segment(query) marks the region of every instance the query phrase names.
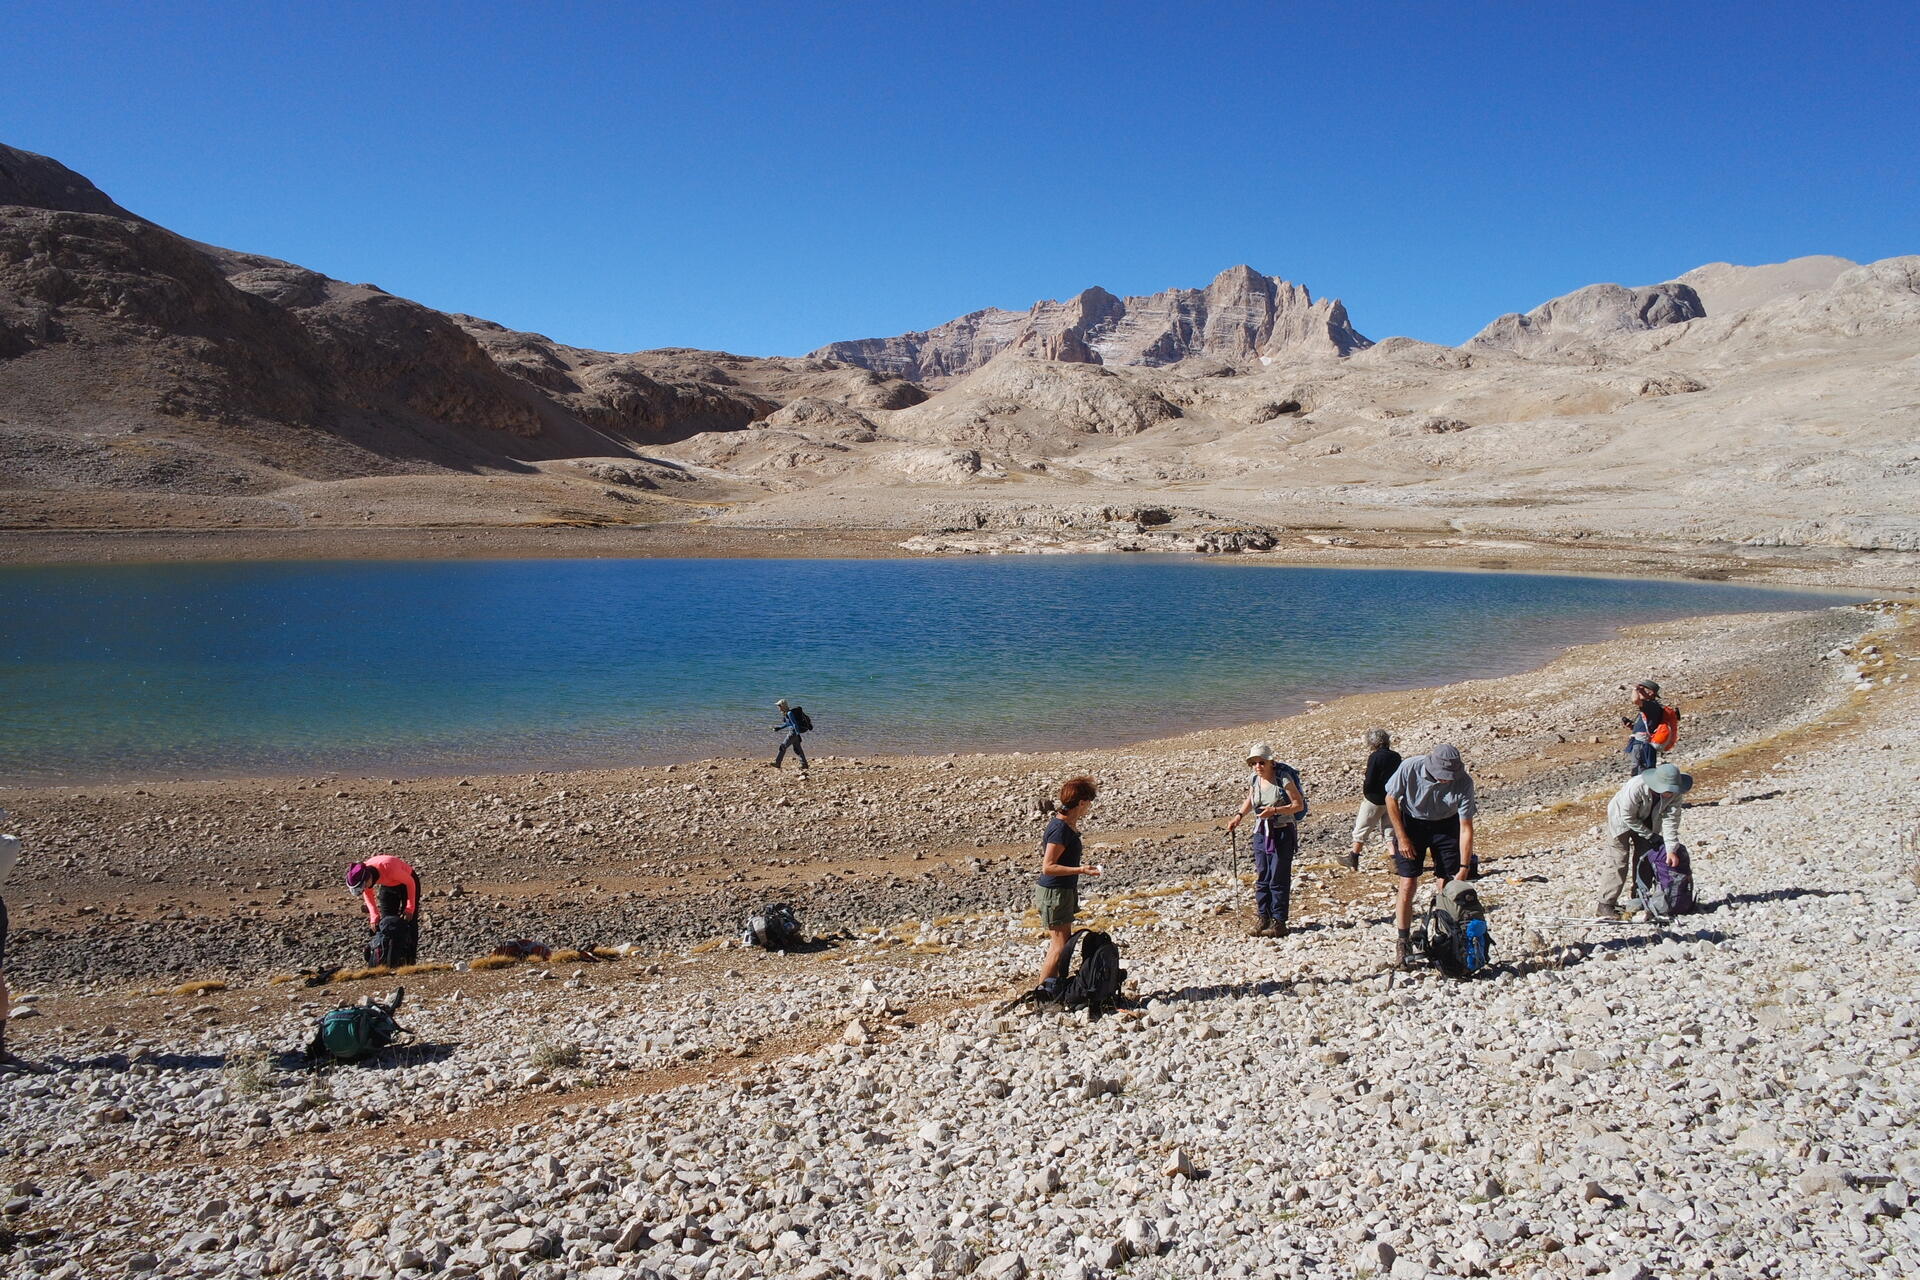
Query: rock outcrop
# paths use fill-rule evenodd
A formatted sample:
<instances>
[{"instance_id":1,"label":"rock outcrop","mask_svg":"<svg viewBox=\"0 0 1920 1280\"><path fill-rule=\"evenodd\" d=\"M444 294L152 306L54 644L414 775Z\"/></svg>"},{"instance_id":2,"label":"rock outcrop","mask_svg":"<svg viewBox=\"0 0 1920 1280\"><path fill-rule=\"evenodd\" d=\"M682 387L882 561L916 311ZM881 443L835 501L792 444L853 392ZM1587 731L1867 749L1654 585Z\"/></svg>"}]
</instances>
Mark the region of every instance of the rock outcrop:
<instances>
[{"instance_id":1,"label":"rock outcrop","mask_svg":"<svg viewBox=\"0 0 1920 1280\"><path fill-rule=\"evenodd\" d=\"M1500 316L1465 344L1474 349L1503 351L1529 358L1584 358L1610 339L1701 318L1708 312L1692 286L1677 281L1643 288L1628 288L1613 284L1595 284L1551 300L1524 314L1512 313Z\"/></svg>"},{"instance_id":2,"label":"rock outcrop","mask_svg":"<svg viewBox=\"0 0 1920 1280\"><path fill-rule=\"evenodd\" d=\"M1336 299L1313 300L1306 288L1240 265L1221 273L1206 289L1172 289L1142 297L1118 297L1096 286L1064 302L1042 301L1025 311L990 309L968 314L929 331L830 344L812 354L931 385L965 375L1005 352L1064 362L1115 365L1167 366L1205 357L1235 368L1255 368L1279 359L1324 355L1345 356L1372 344L1352 327L1343 305Z\"/></svg>"}]
</instances>

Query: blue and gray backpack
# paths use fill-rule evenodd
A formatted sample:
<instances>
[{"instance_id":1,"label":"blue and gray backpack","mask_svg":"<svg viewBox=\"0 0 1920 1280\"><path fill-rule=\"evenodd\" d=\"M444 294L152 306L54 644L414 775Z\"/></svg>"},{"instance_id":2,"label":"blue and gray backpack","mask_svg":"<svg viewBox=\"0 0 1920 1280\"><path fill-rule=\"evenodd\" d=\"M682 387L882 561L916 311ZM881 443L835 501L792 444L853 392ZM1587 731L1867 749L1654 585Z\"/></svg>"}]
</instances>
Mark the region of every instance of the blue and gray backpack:
<instances>
[{"instance_id":1,"label":"blue and gray backpack","mask_svg":"<svg viewBox=\"0 0 1920 1280\"><path fill-rule=\"evenodd\" d=\"M1442 972L1456 978L1470 978L1488 966L1493 941L1478 894L1471 884L1451 879L1439 890L1421 922L1417 936L1419 947Z\"/></svg>"}]
</instances>

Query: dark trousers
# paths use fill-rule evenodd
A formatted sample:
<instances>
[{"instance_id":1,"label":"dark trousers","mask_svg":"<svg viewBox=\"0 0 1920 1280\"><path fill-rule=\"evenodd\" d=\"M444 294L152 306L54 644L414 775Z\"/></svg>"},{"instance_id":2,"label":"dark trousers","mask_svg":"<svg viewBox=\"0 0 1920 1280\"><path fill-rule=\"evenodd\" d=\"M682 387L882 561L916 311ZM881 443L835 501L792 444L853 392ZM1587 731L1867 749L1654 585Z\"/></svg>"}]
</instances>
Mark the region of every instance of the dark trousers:
<instances>
[{"instance_id":1,"label":"dark trousers","mask_svg":"<svg viewBox=\"0 0 1920 1280\"><path fill-rule=\"evenodd\" d=\"M1289 916L1292 867L1297 845L1297 827L1291 823L1273 823L1263 821L1257 825L1253 842L1253 858L1256 875L1255 900L1258 914L1284 924Z\"/></svg>"},{"instance_id":2,"label":"dark trousers","mask_svg":"<svg viewBox=\"0 0 1920 1280\"><path fill-rule=\"evenodd\" d=\"M381 885L376 892L376 906L380 919L374 930L375 938L369 942L369 963L398 967L416 963L418 948L418 920L406 916L408 887ZM413 893L417 900L419 892L417 875Z\"/></svg>"},{"instance_id":3,"label":"dark trousers","mask_svg":"<svg viewBox=\"0 0 1920 1280\"><path fill-rule=\"evenodd\" d=\"M787 751L791 749L798 760L801 767L805 769L809 767L802 744L801 735L796 732L788 734L780 743L774 762L775 768L780 766Z\"/></svg>"}]
</instances>

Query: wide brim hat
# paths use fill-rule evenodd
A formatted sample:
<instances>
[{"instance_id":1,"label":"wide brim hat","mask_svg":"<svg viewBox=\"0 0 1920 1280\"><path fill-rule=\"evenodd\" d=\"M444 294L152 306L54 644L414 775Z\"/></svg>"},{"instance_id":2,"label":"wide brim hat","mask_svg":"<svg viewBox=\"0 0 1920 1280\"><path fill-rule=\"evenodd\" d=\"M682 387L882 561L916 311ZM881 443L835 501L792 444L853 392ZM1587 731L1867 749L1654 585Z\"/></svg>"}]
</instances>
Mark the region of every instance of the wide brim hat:
<instances>
[{"instance_id":1,"label":"wide brim hat","mask_svg":"<svg viewBox=\"0 0 1920 1280\"><path fill-rule=\"evenodd\" d=\"M1664 793L1686 794L1693 787L1694 779L1690 774L1685 773L1672 763L1663 763L1638 775L1642 782L1650 789Z\"/></svg>"},{"instance_id":2,"label":"wide brim hat","mask_svg":"<svg viewBox=\"0 0 1920 1280\"><path fill-rule=\"evenodd\" d=\"M1245 758L1247 763L1270 761L1275 757L1270 745L1264 742L1259 742L1251 745L1246 751Z\"/></svg>"}]
</instances>

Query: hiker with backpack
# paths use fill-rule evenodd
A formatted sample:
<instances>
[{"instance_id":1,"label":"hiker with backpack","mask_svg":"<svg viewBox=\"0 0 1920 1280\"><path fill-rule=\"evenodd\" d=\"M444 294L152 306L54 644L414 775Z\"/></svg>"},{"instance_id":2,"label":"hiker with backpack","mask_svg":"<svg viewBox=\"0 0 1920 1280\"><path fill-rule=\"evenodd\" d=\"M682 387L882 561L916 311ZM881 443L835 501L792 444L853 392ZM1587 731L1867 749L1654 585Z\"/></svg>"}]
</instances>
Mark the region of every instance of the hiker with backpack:
<instances>
[{"instance_id":1,"label":"hiker with backpack","mask_svg":"<svg viewBox=\"0 0 1920 1280\"><path fill-rule=\"evenodd\" d=\"M1676 746L1679 715L1677 708L1662 702L1659 696L1661 687L1656 680L1649 678L1635 684L1632 695L1636 713L1630 717L1622 716L1622 724L1630 730L1630 736L1623 749L1630 762L1630 771L1636 775L1652 769L1659 763L1659 757Z\"/></svg>"},{"instance_id":2,"label":"hiker with backpack","mask_svg":"<svg viewBox=\"0 0 1920 1280\"><path fill-rule=\"evenodd\" d=\"M1080 877L1102 875L1102 867L1082 867L1083 843L1079 827L1089 813L1097 796L1097 787L1092 777L1076 776L1061 784L1041 841L1041 868L1036 882L1035 905L1043 927L1049 932L1049 945L1040 975L1043 988L1051 980L1064 979L1073 922L1078 912L1078 886Z\"/></svg>"},{"instance_id":3,"label":"hiker with backpack","mask_svg":"<svg viewBox=\"0 0 1920 1280\"><path fill-rule=\"evenodd\" d=\"M1455 745L1443 742L1425 754L1404 759L1385 785L1386 807L1397 846L1393 856L1394 874L1400 879L1396 907L1396 967L1406 968L1410 948L1414 895L1430 854L1436 876L1441 882L1472 879L1474 824L1477 807L1473 782Z\"/></svg>"},{"instance_id":4,"label":"hiker with backpack","mask_svg":"<svg viewBox=\"0 0 1920 1280\"><path fill-rule=\"evenodd\" d=\"M1388 846L1390 855L1396 848L1392 825L1387 815L1385 786L1402 762L1402 757L1392 749L1390 736L1385 728L1368 729L1365 741L1369 750L1363 778L1362 797L1353 830L1353 846L1346 858L1347 869L1358 870L1360 853L1371 836L1377 831Z\"/></svg>"},{"instance_id":5,"label":"hiker with backpack","mask_svg":"<svg viewBox=\"0 0 1920 1280\"><path fill-rule=\"evenodd\" d=\"M1669 762L1632 776L1611 799L1607 813L1607 843L1603 852L1602 880L1595 908L1596 919L1617 920L1620 894L1634 879L1640 860L1651 850L1662 847L1668 868L1680 870L1685 854L1678 840L1683 796L1692 788L1693 778Z\"/></svg>"},{"instance_id":6,"label":"hiker with backpack","mask_svg":"<svg viewBox=\"0 0 1920 1280\"><path fill-rule=\"evenodd\" d=\"M379 855L351 865L345 874L348 889L364 898L372 934L365 948L368 966L394 968L416 963L418 946L418 905L421 887L418 874L408 862L394 855Z\"/></svg>"},{"instance_id":7,"label":"hiker with backpack","mask_svg":"<svg viewBox=\"0 0 1920 1280\"><path fill-rule=\"evenodd\" d=\"M1246 796L1226 827L1231 834L1251 812L1257 819L1252 843L1256 876L1255 905L1259 919L1250 936L1279 938L1286 936L1290 904L1292 865L1298 842L1297 821L1306 815L1307 807L1298 772L1275 757L1268 743L1256 743L1247 750L1246 763L1253 768Z\"/></svg>"},{"instance_id":8,"label":"hiker with backpack","mask_svg":"<svg viewBox=\"0 0 1920 1280\"><path fill-rule=\"evenodd\" d=\"M781 741L771 766L779 769L788 750L792 750L798 761L801 772L805 775L810 768L802 744L802 735L812 729L812 722L803 709L789 706L787 700L779 699L774 706L783 714L783 721L775 730L781 734Z\"/></svg>"}]
</instances>

